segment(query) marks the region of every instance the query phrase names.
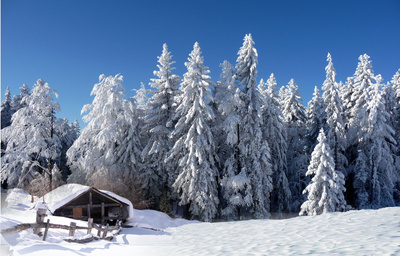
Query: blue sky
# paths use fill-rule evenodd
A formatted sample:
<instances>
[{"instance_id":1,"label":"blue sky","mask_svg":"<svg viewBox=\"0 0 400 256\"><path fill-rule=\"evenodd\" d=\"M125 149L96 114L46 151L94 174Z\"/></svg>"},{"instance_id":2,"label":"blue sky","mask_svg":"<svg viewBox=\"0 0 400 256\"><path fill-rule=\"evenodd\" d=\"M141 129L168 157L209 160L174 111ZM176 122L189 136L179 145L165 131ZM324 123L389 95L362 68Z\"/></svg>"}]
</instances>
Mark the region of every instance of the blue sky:
<instances>
[{"instance_id":1,"label":"blue sky","mask_svg":"<svg viewBox=\"0 0 400 256\"><path fill-rule=\"evenodd\" d=\"M272 71L275 75L279 86L285 86L291 78L295 79L303 96L303 105L311 99L314 86L320 87L325 78L326 55L330 51L338 75L336 79L345 81L347 77L353 75L360 55L366 53L371 56L375 74L382 74L385 81L389 81L400 67L400 0L385 1L327 1L323 0L313 1L235 1L188 1L70 0L1 0L1 97L3 101L6 87L10 86L11 94L18 94L20 86L25 82L31 89L38 78L42 78L58 91L61 110L57 115L71 120L78 119L83 127L80 112L84 104L92 103L93 98L90 93L100 74L113 75L120 73L124 76L124 84L128 97L133 96L132 89L137 89L142 81L147 86L156 68L157 58L161 53L163 43L167 43L175 61L176 73L182 77L186 70L184 63L197 40L202 50L206 65L210 67L212 80L217 81L220 73L219 64L226 60L234 64L246 33L251 33L259 54L258 79L268 78Z\"/></svg>"}]
</instances>

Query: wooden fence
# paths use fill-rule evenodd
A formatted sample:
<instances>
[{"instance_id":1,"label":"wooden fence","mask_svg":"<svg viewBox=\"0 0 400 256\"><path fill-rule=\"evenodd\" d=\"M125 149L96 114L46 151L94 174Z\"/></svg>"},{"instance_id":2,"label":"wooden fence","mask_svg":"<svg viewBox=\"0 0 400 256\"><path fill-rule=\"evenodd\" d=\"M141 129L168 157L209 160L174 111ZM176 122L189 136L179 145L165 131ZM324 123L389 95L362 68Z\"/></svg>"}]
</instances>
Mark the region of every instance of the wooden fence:
<instances>
[{"instance_id":1,"label":"wooden fence","mask_svg":"<svg viewBox=\"0 0 400 256\"><path fill-rule=\"evenodd\" d=\"M94 224L92 218L89 218L87 227L81 227L76 225L76 222L71 222L69 226L68 225L52 224L48 218L46 223L43 219L47 216L45 209L38 209L36 219L36 223L27 223L16 225L6 229L2 229L1 233L4 237L24 230L32 228L34 233L40 236L42 235L42 229L44 229L43 240L44 242L47 237L48 231L50 228L55 229L62 229L69 230L69 237L73 237L75 233L75 230L80 229L87 229L87 234L91 234L92 230L93 229L97 230L97 236L101 239L108 239L107 236L108 232L110 232L121 229L118 221L115 227L110 227L108 223L105 228L101 225ZM68 240L72 241L71 239Z\"/></svg>"}]
</instances>

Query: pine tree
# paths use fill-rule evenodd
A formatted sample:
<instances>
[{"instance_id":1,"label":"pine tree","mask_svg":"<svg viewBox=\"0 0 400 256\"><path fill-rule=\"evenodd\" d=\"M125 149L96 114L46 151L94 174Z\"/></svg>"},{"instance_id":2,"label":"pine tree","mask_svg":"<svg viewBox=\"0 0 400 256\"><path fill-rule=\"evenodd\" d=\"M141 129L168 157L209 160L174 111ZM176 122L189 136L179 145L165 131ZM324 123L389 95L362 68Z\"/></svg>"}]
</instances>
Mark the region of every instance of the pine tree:
<instances>
[{"instance_id":1,"label":"pine tree","mask_svg":"<svg viewBox=\"0 0 400 256\"><path fill-rule=\"evenodd\" d=\"M55 132L59 138L60 140L60 155L58 159L56 161L58 165L57 166L61 172L64 180L68 179L67 178L69 174L70 176L70 171L67 164L67 158L66 154L68 150L72 145L77 138L78 136L75 129L69 124L67 119L57 119L55 123Z\"/></svg>"},{"instance_id":2,"label":"pine tree","mask_svg":"<svg viewBox=\"0 0 400 256\"><path fill-rule=\"evenodd\" d=\"M228 122L228 117L230 116L233 97L235 89L238 89L235 84L234 77L234 69L231 63L226 60L219 65L222 69L219 79L214 85L213 95L214 101L211 103L215 116L212 126L212 130L216 147L216 153L218 156L219 161L218 166L218 187L219 199L218 214L217 218L220 218L222 209L226 207L226 201L223 197L221 183L224 173L224 164L232 154L233 150L227 142L227 134L225 130L225 126Z\"/></svg>"},{"instance_id":3,"label":"pine tree","mask_svg":"<svg viewBox=\"0 0 400 256\"><path fill-rule=\"evenodd\" d=\"M175 113L174 99L178 93L178 86L180 81L180 77L172 73L174 61L171 61L172 56L168 49L166 44L164 44L162 53L158 60L159 65L156 66L160 69L153 72L157 78L153 78L150 84L155 90L151 92L152 96L148 100L147 107L145 113L145 124L142 129L142 133L147 132L149 137L146 145L143 150L142 155L145 164L145 168L141 174L143 185L149 197L160 198L161 195L165 193L164 190L168 189L168 176L173 170L172 166L168 166L164 161L172 146L172 142L168 135L172 132L173 122L173 117Z\"/></svg>"},{"instance_id":4,"label":"pine tree","mask_svg":"<svg viewBox=\"0 0 400 256\"><path fill-rule=\"evenodd\" d=\"M351 113L354 103L351 99L354 89L354 78L352 77L348 77L346 82L343 86L339 91L340 93L340 97L343 103L343 107L345 123L346 133L347 134L348 129L350 125L349 122L352 116Z\"/></svg>"},{"instance_id":5,"label":"pine tree","mask_svg":"<svg viewBox=\"0 0 400 256\"><path fill-rule=\"evenodd\" d=\"M394 128L396 133L395 136L398 145L400 145L400 68L393 77L391 81L392 86L395 99L393 114L394 116Z\"/></svg>"},{"instance_id":6,"label":"pine tree","mask_svg":"<svg viewBox=\"0 0 400 256\"><path fill-rule=\"evenodd\" d=\"M57 165L58 164L54 164L53 168L52 169L52 180L51 184L52 184L51 190L53 190L60 186L64 184L62 174L60 170Z\"/></svg>"},{"instance_id":7,"label":"pine tree","mask_svg":"<svg viewBox=\"0 0 400 256\"><path fill-rule=\"evenodd\" d=\"M264 96L266 104L262 106L264 121L264 135L271 149L271 161L273 172L273 181L274 189L271 198L271 211L277 212L277 218L283 218L283 213L289 211L291 199L291 194L287 177L287 168L286 155L287 151L286 134L286 128L284 123L282 114L279 107L280 105L278 99L277 84L274 76L272 73L266 84L261 80L258 88L261 94Z\"/></svg>"},{"instance_id":8,"label":"pine tree","mask_svg":"<svg viewBox=\"0 0 400 256\"><path fill-rule=\"evenodd\" d=\"M367 118L364 109L366 108L369 95L369 93L374 83L374 74L372 68L372 64L367 54L359 56L359 61L358 66L354 75L354 79L353 92L351 96L351 105L353 106L348 106L349 113L348 120L349 125L348 136L349 146L355 145L361 141L365 130L361 125L362 121Z\"/></svg>"},{"instance_id":9,"label":"pine tree","mask_svg":"<svg viewBox=\"0 0 400 256\"><path fill-rule=\"evenodd\" d=\"M3 102L1 102L1 129L6 128L4 127L10 126L11 122L11 117L14 112L12 107L11 104L11 95L9 87L8 86L5 93L5 97Z\"/></svg>"},{"instance_id":10,"label":"pine tree","mask_svg":"<svg viewBox=\"0 0 400 256\"><path fill-rule=\"evenodd\" d=\"M345 191L344 183L345 185L344 175L339 171L335 170L334 160L331 154L331 150L327 142L323 129L321 129L318 139L318 143L312 152L311 161L306 174L307 176L314 175L309 185L305 189L302 193L308 193L307 200L301 206L301 210L299 215L307 214L308 215L316 215L338 211L343 211L347 209L347 205L343 194Z\"/></svg>"},{"instance_id":11,"label":"pine tree","mask_svg":"<svg viewBox=\"0 0 400 256\"><path fill-rule=\"evenodd\" d=\"M14 111L15 112L22 108L26 106L26 104L22 102L22 99L30 94L30 90L28 86L25 84L24 84L19 88L20 90L20 95L14 95L11 104Z\"/></svg>"},{"instance_id":12,"label":"pine tree","mask_svg":"<svg viewBox=\"0 0 400 256\"><path fill-rule=\"evenodd\" d=\"M95 96L92 104L88 104L83 107L82 113L88 112L82 119L89 123L82 131L79 137L67 152L68 160L72 173L69 178L69 182L74 182L96 186L96 187L109 190L132 199L132 189L139 184L137 171L141 169L140 157L141 147L139 140L138 119L138 114L137 107L132 99L124 100L125 92L123 85L122 86L123 77L120 75L106 77L104 74L99 77L99 83L95 84L91 94ZM112 177L113 183L108 182Z\"/></svg>"},{"instance_id":13,"label":"pine tree","mask_svg":"<svg viewBox=\"0 0 400 256\"><path fill-rule=\"evenodd\" d=\"M306 111L306 115L307 119L306 123L307 135L307 151L310 155L314 148L317 143L317 138L320 130L323 126L325 118L325 112L324 108L323 99L317 87L315 86L313 95L314 95L310 102L308 104Z\"/></svg>"},{"instance_id":14,"label":"pine tree","mask_svg":"<svg viewBox=\"0 0 400 256\"><path fill-rule=\"evenodd\" d=\"M231 63L226 60L220 64L222 71L220 75L220 80L216 83L214 87L213 94L214 100L212 104L214 105L214 110L216 117L214 121L214 126L216 131L214 131L215 137L215 141L218 148L220 161L223 163L226 161L227 155L229 155L229 148L226 144L226 134L223 129L223 125L226 118L231 112L231 100L233 99L233 95L236 88L234 78L234 69Z\"/></svg>"},{"instance_id":15,"label":"pine tree","mask_svg":"<svg viewBox=\"0 0 400 256\"><path fill-rule=\"evenodd\" d=\"M396 143L394 137L394 129L388 124L389 114L385 108L384 98L382 96L381 77L377 75L376 82L370 92L370 100L368 101L367 110L368 115L367 131L364 138L367 144L368 155L370 166L372 172L371 181L371 201L372 207L383 207L394 206L393 196L393 192L395 176L395 172L393 154L391 149Z\"/></svg>"},{"instance_id":16,"label":"pine tree","mask_svg":"<svg viewBox=\"0 0 400 256\"><path fill-rule=\"evenodd\" d=\"M369 195L368 193L370 185L369 182L370 182L371 172L367 165L368 160L367 157L361 149L356 160L355 161L354 171L355 173L353 185L356 199L356 205L358 209L364 209L368 207L370 203L369 202Z\"/></svg>"},{"instance_id":17,"label":"pine tree","mask_svg":"<svg viewBox=\"0 0 400 256\"><path fill-rule=\"evenodd\" d=\"M292 207L292 211L297 212L303 199L302 192L308 182L305 176L308 164L309 158L304 151L304 147L305 143L304 140L306 132L305 125L305 109L301 102L301 97L294 79L291 79L283 95L285 97L282 99L283 115L286 123L287 131L287 136L288 150L287 154L288 164L288 178L293 200Z\"/></svg>"},{"instance_id":18,"label":"pine tree","mask_svg":"<svg viewBox=\"0 0 400 256\"><path fill-rule=\"evenodd\" d=\"M397 142L397 145L400 145L400 68L393 77L391 81L392 86L395 99L395 102L393 112L393 120L394 122L393 127L395 131L395 138ZM400 151L398 150L395 155L396 170L397 178L395 185L394 199L395 199L397 203L400 203Z\"/></svg>"},{"instance_id":19,"label":"pine tree","mask_svg":"<svg viewBox=\"0 0 400 256\"><path fill-rule=\"evenodd\" d=\"M256 218L265 218L270 216L270 194L273 187L271 178L272 172L270 149L268 143L263 136L263 132L262 105L265 105L265 100L256 87L256 83L258 56L251 35L246 35L243 44L238 53L235 78L238 82L239 87L243 88L243 92L235 91L233 107L235 112L228 118L230 125L227 129L228 137L228 142L232 147L236 148L232 156L227 161L225 165L225 174L222 183L225 190L225 198L229 205L224 209L224 214L228 216L235 213L240 220L242 207L247 207L246 212Z\"/></svg>"},{"instance_id":20,"label":"pine tree","mask_svg":"<svg viewBox=\"0 0 400 256\"><path fill-rule=\"evenodd\" d=\"M200 50L199 44L196 42L188 60L185 64L188 70L184 75L184 79L181 88L182 93L179 97L176 113L178 120L172 135L177 138L176 142L171 151L170 160L175 161L179 161L180 172L173 186L176 191L180 194L180 205L191 204L189 209L193 217L206 221L211 221L216 214L219 201L218 199L217 182L218 171L216 167L215 150L212 133L208 123L214 119L214 114L208 103L213 100L210 91L210 87L211 82L208 67L203 65L204 60Z\"/></svg>"},{"instance_id":21,"label":"pine tree","mask_svg":"<svg viewBox=\"0 0 400 256\"><path fill-rule=\"evenodd\" d=\"M59 104L53 102L53 95L58 96L57 92L51 89L49 85L39 78L31 94L23 97L21 104L25 107L21 108L13 115L11 125L2 130L2 142L7 145L4 154L1 159L2 163L1 173L2 183L6 180L10 187L16 187L27 188L31 185L30 182L34 179L45 174L49 175L51 181L51 171L54 162L60 155L59 139L55 131L55 119L54 112L59 109Z\"/></svg>"},{"instance_id":22,"label":"pine tree","mask_svg":"<svg viewBox=\"0 0 400 256\"><path fill-rule=\"evenodd\" d=\"M333 152L333 156L335 164L336 170L343 172L344 174L346 170L347 160L344 154L346 146L346 142L345 125L342 117L343 113L343 110L341 98L339 96L338 84L336 82L336 72L333 66L331 55L328 53L327 59L328 63L327 67L325 68L326 72L326 79L323 84L323 96L325 111L326 120L325 121L325 130L327 134L327 138L329 145Z\"/></svg>"}]
</instances>

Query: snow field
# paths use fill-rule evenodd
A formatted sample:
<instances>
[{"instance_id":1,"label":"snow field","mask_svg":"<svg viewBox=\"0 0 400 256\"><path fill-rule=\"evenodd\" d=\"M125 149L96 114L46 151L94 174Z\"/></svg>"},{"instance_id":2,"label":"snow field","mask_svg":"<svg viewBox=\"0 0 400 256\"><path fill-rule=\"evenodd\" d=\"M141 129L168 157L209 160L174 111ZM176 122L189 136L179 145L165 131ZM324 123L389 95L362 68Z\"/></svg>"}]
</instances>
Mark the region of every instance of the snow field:
<instances>
[{"instance_id":1,"label":"snow field","mask_svg":"<svg viewBox=\"0 0 400 256\"><path fill-rule=\"evenodd\" d=\"M296 255L314 254L321 255L343 254L350 255L400 255L400 208L386 208L378 210L351 211L344 213L337 213L308 217L300 217L284 220L255 220L223 223L201 224L194 224L167 230L175 235L176 246L174 255Z\"/></svg>"},{"instance_id":2,"label":"snow field","mask_svg":"<svg viewBox=\"0 0 400 256\"><path fill-rule=\"evenodd\" d=\"M306 216L283 220L253 220L232 222L210 223L194 223L183 225L191 222L182 220L174 220L161 213L153 211L134 211L137 225L160 229L157 231L138 227L122 229L121 233L112 241L99 240L84 244L68 243L61 240L68 235L68 231L51 229L47 241L43 242L41 238L32 234L32 230L27 230L5 237L6 241L12 246L14 255L97 255L223 255L337 255L400 255L400 207L377 209L325 214L317 216ZM1 216L2 228L13 225L23 219L32 220L35 211L20 211L20 216L14 211L9 211ZM65 218L50 216L51 222L67 224L72 220ZM77 236L85 235L84 231L77 231ZM86 225L83 221L79 226Z\"/></svg>"}]
</instances>

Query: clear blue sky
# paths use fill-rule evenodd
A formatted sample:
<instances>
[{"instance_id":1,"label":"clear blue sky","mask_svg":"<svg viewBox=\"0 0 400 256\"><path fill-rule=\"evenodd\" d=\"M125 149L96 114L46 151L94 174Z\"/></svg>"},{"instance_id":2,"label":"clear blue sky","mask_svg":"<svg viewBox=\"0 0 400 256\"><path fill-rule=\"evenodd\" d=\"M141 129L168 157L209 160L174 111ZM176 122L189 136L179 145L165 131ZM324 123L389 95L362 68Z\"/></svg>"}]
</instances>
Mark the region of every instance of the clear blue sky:
<instances>
[{"instance_id":1,"label":"clear blue sky","mask_svg":"<svg viewBox=\"0 0 400 256\"><path fill-rule=\"evenodd\" d=\"M77 118L82 124L80 112L84 104L92 103L90 93L100 74L113 75L120 73L124 76L124 85L129 97L135 94L131 90L139 87L141 81L147 86L162 50L162 44L166 43L174 56L176 73L182 77L186 70L184 64L195 42L199 41L205 60L205 65L210 67L212 80L217 81L220 73L219 64L226 59L234 65L245 34L251 33L259 54L258 79L268 78L272 71L275 75L279 86L285 86L291 78L295 79L302 93L304 105L310 100L315 84L320 88L325 78L326 55L330 51L338 75L336 79L345 81L347 77L353 75L360 55L366 53L371 56L375 73L380 73L387 82L400 67L400 0L385 1L330 1L324 0L304 1L217 1L187 1L71 0L1 0L1 97L3 101L6 87L10 86L11 94L19 94L19 87L25 82L31 89L38 78L42 78L58 91L61 111L57 116L68 118L70 122Z\"/></svg>"}]
</instances>

